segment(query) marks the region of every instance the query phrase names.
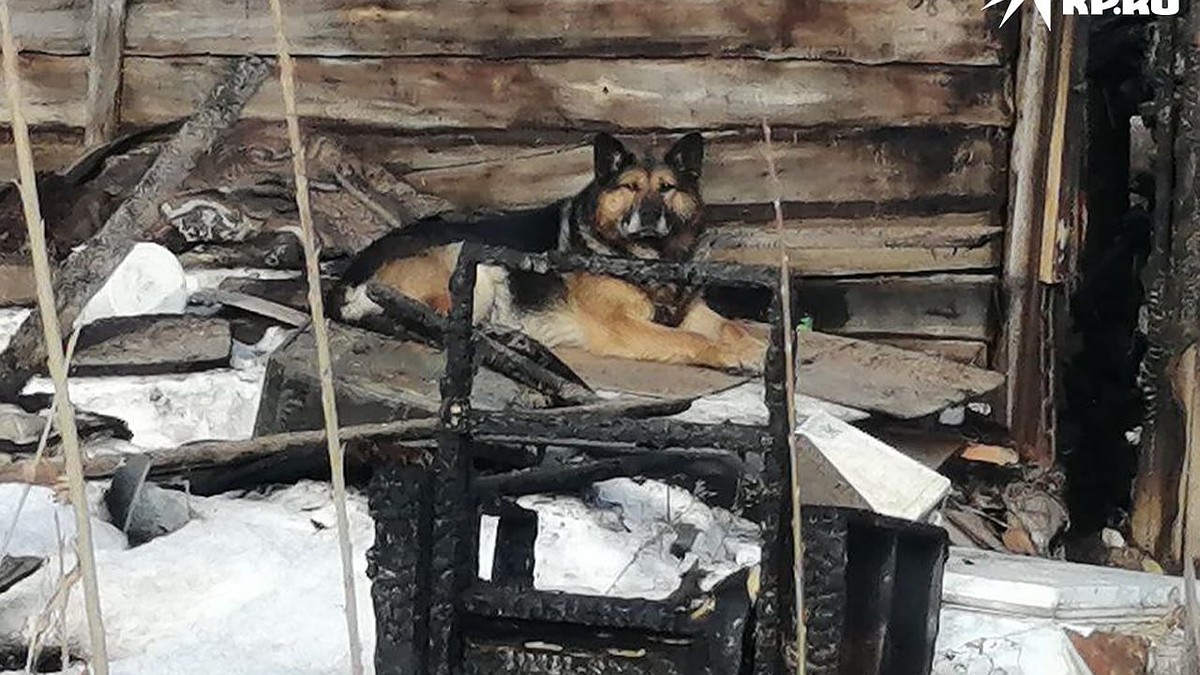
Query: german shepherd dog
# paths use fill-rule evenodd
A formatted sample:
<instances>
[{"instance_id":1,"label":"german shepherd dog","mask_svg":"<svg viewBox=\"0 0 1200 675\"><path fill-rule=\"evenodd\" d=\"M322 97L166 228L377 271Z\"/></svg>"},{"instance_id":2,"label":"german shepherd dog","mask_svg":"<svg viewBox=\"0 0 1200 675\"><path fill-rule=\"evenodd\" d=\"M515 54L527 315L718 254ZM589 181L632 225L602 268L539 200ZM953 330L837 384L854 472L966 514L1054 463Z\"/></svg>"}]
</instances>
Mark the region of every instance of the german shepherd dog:
<instances>
[{"instance_id":1,"label":"german shepherd dog","mask_svg":"<svg viewBox=\"0 0 1200 675\"><path fill-rule=\"evenodd\" d=\"M451 306L448 283L464 241L471 241L533 253L553 251L681 262L694 259L701 244L704 225L699 183L704 153L704 139L696 132L682 137L659 160L647 155L639 158L611 135L600 133L593 139L594 178L577 196L540 208L487 217L468 223L449 222L435 217L417 222L379 238L352 260L331 296L331 314L351 322L382 311L366 294L366 284L378 282L445 315ZM542 274L482 265L478 269L474 300L474 320L521 331L549 347L576 346L598 355L735 370L761 371L766 344L739 324L715 313L696 290L661 284L639 286L614 278L586 273Z\"/></svg>"}]
</instances>

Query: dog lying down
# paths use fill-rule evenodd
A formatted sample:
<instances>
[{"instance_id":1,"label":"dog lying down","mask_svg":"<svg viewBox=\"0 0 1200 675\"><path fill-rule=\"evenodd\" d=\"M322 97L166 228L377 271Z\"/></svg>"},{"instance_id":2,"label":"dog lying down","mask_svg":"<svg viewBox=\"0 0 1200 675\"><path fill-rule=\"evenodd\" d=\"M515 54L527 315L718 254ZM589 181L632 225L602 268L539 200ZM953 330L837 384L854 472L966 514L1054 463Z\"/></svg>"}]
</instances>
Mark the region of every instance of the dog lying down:
<instances>
[{"instance_id":1,"label":"dog lying down","mask_svg":"<svg viewBox=\"0 0 1200 675\"><path fill-rule=\"evenodd\" d=\"M574 197L539 208L488 217L469 223L454 223L435 218L421 220L376 240L351 261L329 300L332 316L352 322L383 311L366 295L367 284L382 284L445 315L450 309L449 280L464 242L476 242L531 253L558 252L680 262L696 259L704 227L700 180L704 154L704 139L695 132L682 137L659 159L648 154L637 156L609 134L600 133L593 139L594 173L592 181ZM596 355L737 370L761 371L767 344L744 325L719 315L704 302L699 289L666 284L637 285L623 280L587 273L533 273L480 265L474 297L474 321L522 331L548 347L578 347Z\"/></svg>"}]
</instances>

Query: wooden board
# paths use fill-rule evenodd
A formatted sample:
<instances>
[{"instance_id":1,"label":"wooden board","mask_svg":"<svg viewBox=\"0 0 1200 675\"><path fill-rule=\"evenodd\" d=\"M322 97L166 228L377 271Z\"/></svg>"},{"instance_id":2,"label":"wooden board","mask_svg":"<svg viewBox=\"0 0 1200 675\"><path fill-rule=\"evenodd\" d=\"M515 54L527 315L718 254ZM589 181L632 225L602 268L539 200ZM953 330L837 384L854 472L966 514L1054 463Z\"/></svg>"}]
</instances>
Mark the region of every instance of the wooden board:
<instances>
[{"instance_id":1,"label":"wooden board","mask_svg":"<svg viewBox=\"0 0 1200 675\"><path fill-rule=\"evenodd\" d=\"M991 28L999 17L980 10L980 4L971 0L926 0L917 4L867 0L750 0L733 4L703 0L681 0L669 3L647 3L630 0L408 0L402 4L375 0L290 0L288 7L289 38L296 53L341 56L353 54L396 55L455 54L502 57L568 55L700 55L786 49L786 55L875 62L902 60L942 63L991 64L1001 62L1001 44ZM231 55L249 52L273 54L274 45L269 14L242 0L142 0L132 4L127 41L132 52L147 54L209 53Z\"/></svg>"},{"instance_id":2,"label":"wooden board","mask_svg":"<svg viewBox=\"0 0 1200 675\"><path fill-rule=\"evenodd\" d=\"M874 338L872 341L893 346L898 348L916 351L962 363L984 368L988 367L988 346L987 342L966 340L905 338Z\"/></svg>"},{"instance_id":3,"label":"wooden board","mask_svg":"<svg viewBox=\"0 0 1200 675\"><path fill-rule=\"evenodd\" d=\"M999 201L1003 197L998 185L1005 161L1003 132L976 128L963 129L917 128L877 130L815 130L781 135L774 147L784 201L824 203L959 198ZM507 208L537 205L573 194L587 184L592 172L592 152L581 137L572 145L490 147L462 138L462 145L447 147L427 137L419 150L411 140L365 135L350 141L367 159L396 167L413 186L465 206ZM707 146L703 190L706 201L715 205L767 204L775 197L757 138L713 136ZM436 147L436 167L422 168Z\"/></svg>"},{"instance_id":4,"label":"wooden board","mask_svg":"<svg viewBox=\"0 0 1200 675\"><path fill-rule=\"evenodd\" d=\"M998 289L996 277L989 275L939 274L922 277L883 277L852 279L817 279L804 281L798 288L798 302L801 311L812 316L815 328L821 331L863 337L927 337L986 341L990 338L993 307Z\"/></svg>"},{"instance_id":5,"label":"wooden board","mask_svg":"<svg viewBox=\"0 0 1200 675\"><path fill-rule=\"evenodd\" d=\"M36 171L53 171L63 169L69 166L84 153L82 130L36 130L31 133L31 141ZM15 148L12 143L11 134L8 129L0 129L0 181L7 183L17 179Z\"/></svg>"},{"instance_id":6,"label":"wooden board","mask_svg":"<svg viewBox=\"0 0 1200 675\"><path fill-rule=\"evenodd\" d=\"M232 343L230 323L224 319L186 315L144 316L106 318L87 325L81 332L77 351L71 363L71 375L142 375L197 371L228 366Z\"/></svg>"},{"instance_id":7,"label":"wooden board","mask_svg":"<svg viewBox=\"0 0 1200 675\"><path fill-rule=\"evenodd\" d=\"M858 339L804 331L798 349L798 393L857 409L908 419L924 416L997 388L1003 383L1003 375L938 357ZM724 390L748 380L743 377L705 368L600 357L575 349L558 349L556 354L594 388L638 394L675 398L700 396Z\"/></svg>"},{"instance_id":8,"label":"wooden board","mask_svg":"<svg viewBox=\"0 0 1200 675\"><path fill-rule=\"evenodd\" d=\"M882 202L902 200L999 202L1003 195L993 185L1002 175L1004 134L983 129L919 129L864 131L815 131L793 134L776 145L777 163L782 177L784 201L835 206L843 202ZM539 205L573 194L585 185L592 172L591 150L584 134L571 134L573 144L562 143L560 136L550 145L473 144L468 136L403 136L375 132L346 136L345 145L368 161L384 163L418 188L466 207L511 208ZM704 198L715 207L768 204L773 197L758 143L754 140L713 134L708 148L704 180ZM64 167L79 155L81 139L71 133L47 132L35 136L35 159L39 170ZM0 137L0 181L15 177L15 160L10 143Z\"/></svg>"},{"instance_id":9,"label":"wooden board","mask_svg":"<svg viewBox=\"0 0 1200 675\"><path fill-rule=\"evenodd\" d=\"M798 347L797 374L799 390L811 396L860 409L879 412L903 419L923 417L1000 387L1005 380L1001 374L885 345L812 331L801 332Z\"/></svg>"},{"instance_id":10,"label":"wooden board","mask_svg":"<svg viewBox=\"0 0 1200 675\"><path fill-rule=\"evenodd\" d=\"M764 118L773 125L795 127L830 124L893 126L944 124L1006 126L1011 122L1012 105L1007 72L1000 68L907 65L869 66L841 63L747 59L599 59L490 61L441 57L402 59L297 59L298 105L301 116L408 129L578 129L582 128L681 129L757 126ZM150 125L189 115L228 69L232 58L204 56L153 58L126 56L122 67L121 120L132 125ZM21 66L30 123L81 126L86 118L87 58L26 53ZM247 106L246 117L283 119L278 80L270 79Z\"/></svg>"},{"instance_id":11,"label":"wooden board","mask_svg":"<svg viewBox=\"0 0 1200 675\"><path fill-rule=\"evenodd\" d=\"M456 58L385 59L301 59L297 61L297 92L300 115L409 129L617 128L632 129L685 129L759 125L764 118L773 125L804 126L823 124L893 125L958 124L1005 126L1011 121L1011 102L1006 86L1008 76L1004 69L905 65L873 67L852 64L748 59L696 60L639 59L635 60L496 61ZM126 58L122 118L129 123L146 125L189 114L227 68L227 57ZM282 101L276 80L265 84L245 111L248 117L282 119Z\"/></svg>"},{"instance_id":12,"label":"wooden board","mask_svg":"<svg viewBox=\"0 0 1200 675\"><path fill-rule=\"evenodd\" d=\"M805 276L998 268L1002 257L1002 229L988 213L962 214L952 213L937 216L786 221L783 242L788 248L792 268ZM778 234L769 223L739 224L717 227L714 259L749 264L775 266L779 265Z\"/></svg>"},{"instance_id":13,"label":"wooden board","mask_svg":"<svg viewBox=\"0 0 1200 675\"><path fill-rule=\"evenodd\" d=\"M788 55L807 58L846 59L873 63L895 61L926 61L952 63L993 64L1005 57L1003 42L996 28L1003 14L999 9L983 12L982 4L971 0L917 0L910 2L888 2L881 0L789 0L781 24Z\"/></svg>"},{"instance_id":14,"label":"wooden board","mask_svg":"<svg viewBox=\"0 0 1200 675\"><path fill-rule=\"evenodd\" d=\"M6 258L0 258L0 307L23 306L33 305L36 301L36 292L31 263L21 260Z\"/></svg>"},{"instance_id":15,"label":"wooden board","mask_svg":"<svg viewBox=\"0 0 1200 675\"><path fill-rule=\"evenodd\" d=\"M63 54L85 54L88 50L87 30L91 19L91 0L9 0L13 32L20 49Z\"/></svg>"}]
</instances>

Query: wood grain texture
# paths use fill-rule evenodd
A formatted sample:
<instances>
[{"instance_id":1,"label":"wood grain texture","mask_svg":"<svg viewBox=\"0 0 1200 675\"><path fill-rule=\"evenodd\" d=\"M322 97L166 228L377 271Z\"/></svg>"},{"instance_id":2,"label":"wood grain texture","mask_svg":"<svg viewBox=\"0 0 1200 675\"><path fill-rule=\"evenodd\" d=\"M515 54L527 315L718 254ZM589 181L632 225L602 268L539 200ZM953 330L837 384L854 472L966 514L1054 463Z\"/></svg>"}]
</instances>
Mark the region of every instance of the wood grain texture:
<instances>
[{"instance_id":1,"label":"wood grain texture","mask_svg":"<svg viewBox=\"0 0 1200 675\"><path fill-rule=\"evenodd\" d=\"M988 392L1002 385L1004 378L1001 374L912 351L852 338L808 331L800 334L798 343L797 376L799 382L808 383L805 393L832 402L906 419L922 417Z\"/></svg>"},{"instance_id":2,"label":"wood grain texture","mask_svg":"<svg viewBox=\"0 0 1200 675\"><path fill-rule=\"evenodd\" d=\"M122 77L122 56L126 10L126 0L94 0L90 38L91 49L88 64L88 86L85 104L85 141L89 147L110 140L116 131L120 116L119 99Z\"/></svg>"},{"instance_id":3,"label":"wood grain texture","mask_svg":"<svg viewBox=\"0 0 1200 675\"><path fill-rule=\"evenodd\" d=\"M901 126L931 124L1007 125L1012 117L1007 74L1003 69L899 65L876 68L852 64L746 59L681 60L677 59L604 60L600 59L488 61L458 58L377 59L304 59L297 59L299 113L304 116L413 129L605 128L646 129L723 128L758 125L764 118L773 125L799 126L841 124ZM222 57L130 58L126 62L123 117L132 124L152 124L190 112L228 65ZM247 108L248 117L283 118L277 83L265 86Z\"/></svg>"},{"instance_id":4,"label":"wood grain texture","mask_svg":"<svg viewBox=\"0 0 1200 675\"><path fill-rule=\"evenodd\" d=\"M61 57L36 54L22 54L19 60L19 71L21 75L25 117L31 126L51 124L82 128L86 122L85 102L87 93L87 57ZM7 104L0 105L0 123L7 125L12 121Z\"/></svg>"},{"instance_id":5,"label":"wood grain texture","mask_svg":"<svg viewBox=\"0 0 1200 675\"><path fill-rule=\"evenodd\" d=\"M922 337L948 339L988 340L992 332L993 308L998 289L995 276L984 274L936 274L920 277L882 277L807 280L799 285L798 304L800 313L812 316L814 328L823 332L863 337Z\"/></svg>"},{"instance_id":6,"label":"wood grain texture","mask_svg":"<svg viewBox=\"0 0 1200 675\"><path fill-rule=\"evenodd\" d=\"M82 136L79 130L32 130L31 140L36 171L50 171L66 168L83 154L85 149ZM13 144L10 130L5 126L0 132L0 182L7 183L16 180L17 175L15 150Z\"/></svg>"},{"instance_id":7,"label":"wood grain texture","mask_svg":"<svg viewBox=\"0 0 1200 675\"><path fill-rule=\"evenodd\" d=\"M873 63L900 61L982 64L1000 63L1006 56L1002 39L995 27L1003 13L982 10L982 4L968 0L916 0L912 2L889 2L884 0L784 0L785 9L781 22L785 52L789 56L807 58L842 59Z\"/></svg>"},{"instance_id":8,"label":"wood grain texture","mask_svg":"<svg viewBox=\"0 0 1200 675\"><path fill-rule=\"evenodd\" d=\"M885 202L895 200L967 197L998 201L1002 199L1005 135L1000 130L972 128L915 128L870 130L814 130L781 135L774 147L785 202ZM349 140L367 158L392 167L415 187L468 207L506 208L536 205L576 193L590 180L593 150L584 143L510 144L483 144L463 135L453 146L428 136L413 141L377 133ZM761 152L761 144L755 138L709 134L703 181L704 198L712 205L768 204L774 196ZM671 140L660 136L658 146Z\"/></svg>"},{"instance_id":9,"label":"wood grain texture","mask_svg":"<svg viewBox=\"0 0 1200 675\"><path fill-rule=\"evenodd\" d=\"M846 219L785 220L784 244L788 249L793 270L806 276L872 273L889 273L993 268L1000 264L1002 227L987 213L951 213L938 216ZM779 236L764 223L737 223L714 228L716 237L713 257L718 260L777 267Z\"/></svg>"},{"instance_id":10,"label":"wood grain texture","mask_svg":"<svg viewBox=\"0 0 1200 675\"><path fill-rule=\"evenodd\" d=\"M485 55L494 57L587 55L644 56L742 54L763 52L777 56L852 60L871 63L903 61L988 65L1000 63L1004 55L1000 39L992 29L997 19L971 0L925 0L916 6L884 0L750 0L734 3L717 0L681 0L669 3L646 3L633 0L409 0L292 0L288 7L288 35L297 55ZM129 48L142 54L212 54L273 53L270 16L245 0L142 0L133 4L129 27Z\"/></svg>"},{"instance_id":11,"label":"wood grain texture","mask_svg":"<svg viewBox=\"0 0 1200 675\"><path fill-rule=\"evenodd\" d=\"M88 28L91 17L92 0L10 0L10 9L14 35L20 49L61 54L86 54L88 50Z\"/></svg>"}]
</instances>

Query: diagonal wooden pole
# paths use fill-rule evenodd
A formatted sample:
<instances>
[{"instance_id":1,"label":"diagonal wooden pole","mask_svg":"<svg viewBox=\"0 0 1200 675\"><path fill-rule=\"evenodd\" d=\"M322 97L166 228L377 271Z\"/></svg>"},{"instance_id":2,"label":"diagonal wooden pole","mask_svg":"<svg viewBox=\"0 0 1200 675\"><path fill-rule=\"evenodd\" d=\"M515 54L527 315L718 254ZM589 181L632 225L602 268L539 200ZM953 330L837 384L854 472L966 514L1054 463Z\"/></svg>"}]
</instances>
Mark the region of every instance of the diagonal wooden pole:
<instances>
[{"instance_id":1,"label":"diagonal wooden pole","mask_svg":"<svg viewBox=\"0 0 1200 675\"><path fill-rule=\"evenodd\" d=\"M77 556L80 564L91 650L91 665L96 675L107 675L109 671L107 651L99 595L92 536L79 443L73 408L69 399L64 351L51 277L51 272L37 190L35 173L27 123L24 114L18 67L18 52L12 30L8 0L0 0L0 47L18 169L20 194L27 228L35 279L38 304L48 360L48 370L54 385L57 415L71 497L77 525Z\"/></svg>"},{"instance_id":2,"label":"diagonal wooden pole","mask_svg":"<svg viewBox=\"0 0 1200 675\"><path fill-rule=\"evenodd\" d=\"M793 342L796 338L791 309L791 282L790 259L785 241L784 223L781 202L782 190L774 160L770 127L764 119L762 126L764 137L764 153L773 186L773 206L780 250L780 287L782 320L784 324L785 389L787 400L788 433L793 567L793 580L796 627L795 641L796 659L795 674L805 675L807 663L806 630L803 585L803 556L802 521L798 449L795 438L796 426L795 393L796 387L795 358Z\"/></svg>"},{"instance_id":3,"label":"diagonal wooden pole","mask_svg":"<svg viewBox=\"0 0 1200 675\"><path fill-rule=\"evenodd\" d=\"M305 153L301 138L296 104L294 63L290 55L285 30L281 0L269 0L273 16L286 121L292 157L297 203L301 226L301 241L305 257L308 286L308 299L317 354L323 412L334 497L334 502L342 565L346 623L349 642L352 674L359 675L363 673L362 649L357 620L357 606L353 567L353 556L346 506L344 455L339 439L339 429L327 327L320 284L320 268L311 210Z\"/></svg>"}]
</instances>

